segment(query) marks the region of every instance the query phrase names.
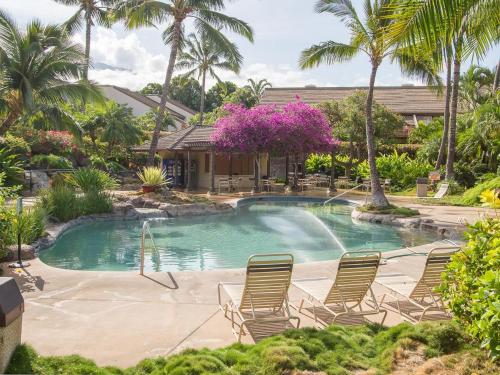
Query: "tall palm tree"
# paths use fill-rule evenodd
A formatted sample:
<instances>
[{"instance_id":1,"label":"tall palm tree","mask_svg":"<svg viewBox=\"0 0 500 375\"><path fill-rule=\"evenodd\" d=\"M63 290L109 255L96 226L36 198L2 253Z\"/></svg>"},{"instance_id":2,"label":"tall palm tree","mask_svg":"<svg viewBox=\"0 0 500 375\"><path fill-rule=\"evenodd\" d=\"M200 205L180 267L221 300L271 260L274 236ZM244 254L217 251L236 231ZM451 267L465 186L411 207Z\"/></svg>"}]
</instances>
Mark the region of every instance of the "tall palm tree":
<instances>
[{"instance_id":1,"label":"tall palm tree","mask_svg":"<svg viewBox=\"0 0 500 375\"><path fill-rule=\"evenodd\" d=\"M108 102L102 115L97 117L96 121L101 124L102 129L101 140L108 143L108 153L110 153L113 147L118 144L126 146L130 146L138 144L141 140L142 132L134 123L132 108L125 105L121 105L114 102Z\"/></svg>"},{"instance_id":2,"label":"tall palm tree","mask_svg":"<svg viewBox=\"0 0 500 375\"><path fill-rule=\"evenodd\" d=\"M231 42L222 34L221 29L228 29L241 35L253 42L253 32L250 26L241 20L222 13L225 7L224 0L169 0L165 1L147 0L125 0L116 7L116 17L124 19L127 27L132 28L144 26L160 25L166 22L167 26L162 35L165 43L171 46L171 48L156 121L156 126L154 130L148 155L147 164L152 166L156 151L169 91L169 87L178 53L185 40L184 33L185 23L188 19L192 20L197 33L205 33L208 38L212 39L219 45L231 46Z\"/></svg>"},{"instance_id":3,"label":"tall palm tree","mask_svg":"<svg viewBox=\"0 0 500 375\"><path fill-rule=\"evenodd\" d=\"M384 58L388 57L393 61L398 62L404 74L418 77L426 80L428 84L438 84L439 80L433 66L422 53L418 54L412 54L406 49L402 48L395 42L391 42L387 36L386 31L392 21L389 16L391 0L384 0L376 1L366 0L364 6L364 23L360 18L350 0L318 0L315 9L319 13L330 13L340 18L345 23L351 34L350 42L346 44L333 41L329 41L314 45L302 52L300 59L301 68L309 68L317 66L322 63L333 64L348 61L361 52L369 57L371 65L371 71L366 106L366 138L372 190L371 204L380 208L389 204L379 181L379 176L376 165L373 118L372 112L374 87L377 71Z\"/></svg>"},{"instance_id":4,"label":"tall palm tree","mask_svg":"<svg viewBox=\"0 0 500 375\"><path fill-rule=\"evenodd\" d=\"M247 80L249 84L244 87L246 87L251 91L252 95L256 98L256 102L259 103L262 98L263 95L266 88L271 88L272 84L265 79L260 79L259 81L255 81L255 80L251 78Z\"/></svg>"},{"instance_id":5,"label":"tall palm tree","mask_svg":"<svg viewBox=\"0 0 500 375\"><path fill-rule=\"evenodd\" d=\"M85 57L86 61L83 73L83 79L88 80L88 74L90 62L91 28L96 24L106 27L110 27L112 23L111 12L117 0L53 0L59 3L70 6L76 6L79 8L76 12L65 24L69 32L72 32L81 28L84 23L85 27Z\"/></svg>"},{"instance_id":6,"label":"tall palm tree","mask_svg":"<svg viewBox=\"0 0 500 375\"><path fill-rule=\"evenodd\" d=\"M77 81L82 74L85 63L85 57L79 45L72 42L64 27L51 25L44 26L39 21L35 20L29 23L24 30L20 29L6 13L0 10L0 135L4 134L10 127L24 115L28 116L36 114L38 119L44 118L51 127L60 128L69 128L74 132L78 133L78 128L75 123L61 108L62 104L73 101L97 99L102 101L102 96L98 88L89 81Z\"/></svg>"},{"instance_id":7,"label":"tall palm tree","mask_svg":"<svg viewBox=\"0 0 500 375\"><path fill-rule=\"evenodd\" d=\"M206 34L202 32L199 39L195 34L190 34L185 41L185 45L183 49L179 54L178 61L175 67L178 69L189 69L183 76L188 77L195 75L201 80L200 119L199 125L203 125L203 119L205 103L205 96L206 78L207 74L221 82L215 71L217 69L226 70L239 73L243 59L236 45L232 43L228 44L218 44L216 40L209 38Z\"/></svg>"},{"instance_id":8,"label":"tall palm tree","mask_svg":"<svg viewBox=\"0 0 500 375\"><path fill-rule=\"evenodd\" d=\"M460 80L460 84L459 99L464 108L471 111L475 110L479 106L491 98L492 94L491 90L494 82L494 72L488 68L475 65L472 65L468 70L461 75Z\"/></svg>"},{"instance_id":9,"label":"tall palm tree","mask_svg":"<svg viewBox=\"0 0 500 375\"><path fill-rule=\"evenodd\" d=\"M441 45L450 45L453 51L452 82L450 109L450 119L446 167L446 179L452 179L454 175L457 115L458 114L460 69L463 61L473 55L478 59L482 58L490 48L500 40L500 31L498 27L500 23L500 2L496 0L407 0L396 2L392 5L394 20L388 33L391 40L397 40L416 51L415 40L429 49L437 48Z\"/></svg>"}]
</instances>

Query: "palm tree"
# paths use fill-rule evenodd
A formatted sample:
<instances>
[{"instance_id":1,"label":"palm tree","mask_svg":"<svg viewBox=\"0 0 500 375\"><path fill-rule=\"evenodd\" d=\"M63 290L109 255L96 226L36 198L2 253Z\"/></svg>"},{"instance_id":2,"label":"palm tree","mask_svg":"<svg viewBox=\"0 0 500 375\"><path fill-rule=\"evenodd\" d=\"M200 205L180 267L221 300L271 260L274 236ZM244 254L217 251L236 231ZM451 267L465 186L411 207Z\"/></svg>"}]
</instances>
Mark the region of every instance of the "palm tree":
<instances>
[{"instance_id":1,"label":"palm tree","mask_svg":"<svg viewBox=\"0 0 500 375\"><path fill-rule=\"evenodd\" d=\"M132 108L125 105L120 105L112 101L107 103L103 114L96 119L99 124L100 122L102 130L101 140L108 143L108 155L114 146L118 144L126 146L130 146L138 144L141 140L142 136L142 132L134 123Z\"/></svg>"},{"instance_id":2,"label":"palm tree","mask_svg":"<svg viewBox=\"0 0 500 375\"><path fill-rule=\"evenodd\" d=\"M415 40L430 50L437 48L441 45L450 45L453 51L452 84L450 108L450 119L446 168L446 180L454 178L454 169L459 91L460 70L462 62L474 54L478 60L483 57L491 46L498 42L500 38L498 26L500 22L500 2L496 0L417 0L395 1L392 7L394 16L391 28L388 32L391 40L396 40L406 45L411 49L416 50Z\"/></svg>"},{"instance_id":3,"label":"palm tree","mask_svg":"<svg viewBox=\"0 0 500 375\"><path fill-rule=\"evenodd\" d=\"M379 176L376 165L373 118L372 112L374 87L377 71L384 58L388 57L398 62L403 73L407 75L417 76L426 80L428 84L438 84L439 80L432 64L421 54L412 54L406 49L402 48L395 42L391 42L387 36L386 31L392 21L389 16L391 11L391 0L374 1L373 5L369 0L365 0L364 13L365 20L362 22L350 0L319 0L316 4L315 10L320 13L327 12L339 17L345 23L351 34L350 42L346 44L333 41L329 41L314 45L303 51L300 60L301 69L318 66L322 63L333 64L348 61L362 51L370 58L371 70L366 106L366 135L368 158L370 169L372 195L371 200L372 205L379 207L387 206L389 203L379 182Z\"/></svg>"},{"instance_id":4,"label":"palm tree","mask_svg":"<svg viewBox=\"0 0 500 375\"><path fill-rule=\"evenodd\" d=\"M261 79L258 81L256 81L251 78L249 79L248 80L249 84L245 86L245 87L249 89L256 100L256 103L259 103L262 98L263 95L266 88L271 88L272 84L265 79Z\"/></svg>"},{"instance_id":5,"label":"palm tree","mask_svg":"<svg viewBox=\"0 0 500 375\"><path fill-rule=\"evenodd\" d=\"M112 23L111 12L117 0L53 0L59 3L70 6L77 6L78 10L76 12L65 24L69 32L72 32L81 28L83 23L85 26L85 57L86 61L83 73L83 79L88 81L88 74L90 62L91 28L96 24L106 27L110 27Z\"/></svg>"},{"instance_id":6,"label":"palm tree","mask_svg":"<svg viewBox=\"0 0 500 375\"><path fill-rule=\"evenodd\" d=\"M178 58L178 62L175 67L178 69L190 69L183 75L187 78L196 75L201 78L200 119L199 125L203 125L203 120L205 101L205 89L207 72L213 78L220 82L222 82L215 72L216 69L226 70L239 73L243 58L240 54L236 45L232 43L228 44L218 44L216 40L209 38L205 33L201 33L200 39L194 34L190 34L185 41L185 45Z\"/></svg>"},{"instance_id":7,"label":"palm tree","mask_svg":"<svg viewBox=\"0 0 500 375\"><path fill-rule=\"evenodd\" d=\"M481 67L473 64L466 72L461 75L459 85L460 83L459 98L461 103L467 110L474 111L479 106L485 103L492 95L491 89L494 82L494 73L486 67Z\"/></svg>"},{"instance_id":8,"label":"palm tree","mask_svg":"<svg viewBox=\"0 0 500 375\"><path fill-rule=\"evenodd\" d=\"M169 93L169 88L178 52L181 48L185 40L184 34L185 20L191 19L198 34L205 33L211 39L219 45L230 47L232 43L222 34L221 29L228 29L241 35L253 42L253 32L250 26L242 20L226 15L221 12L225 8L224 0L170 0L166 1L146 0L126 0L117 6L115 16L124 20L128 28L157 25L167 22L167 26L162 35L165 43L171 46L170 54L165 76L155 127L152 138L147 163L149 165L153 165L167 100Z\"/></svg>"},{"instance_id":9,"label":"palm tree","mask_svg":"<svg viewBox=\"0 0 500 375\"><path fill-rule=\"evenodd\" d=\"M69 115L63 111L61 105L68 102L94 99L102 101L102 96L96 86L87 81L77 81L82 74L85 63L85 57L79 45L72 42L64 27L51 25L44 26L39 21L35 20L29 23L24 30L20 29L6 13L0 10L0 120L0 135L4 134L22 115L29 116L36 114L37 120L46 119L45 124L53 128L68 128L75 133L79 133L79 129Z\"/></svg>"}]
</instances>

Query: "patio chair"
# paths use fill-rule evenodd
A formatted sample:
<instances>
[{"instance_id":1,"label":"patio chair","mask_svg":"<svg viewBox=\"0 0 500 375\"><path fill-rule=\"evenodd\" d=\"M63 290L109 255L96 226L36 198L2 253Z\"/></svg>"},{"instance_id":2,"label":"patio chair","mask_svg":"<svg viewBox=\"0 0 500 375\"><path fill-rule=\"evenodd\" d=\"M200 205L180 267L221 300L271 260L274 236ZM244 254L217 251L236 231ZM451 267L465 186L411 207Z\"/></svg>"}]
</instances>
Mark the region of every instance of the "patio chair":
<instances>
[{"instance_id":1,"label":"patio chair","mask_svg":"<svg viewBox=\"0 0 500 375\"><path fill-rule=\"evenodd\" d=\"M391 291L388 293L384 294L380 302L380 305L384 304L397 310L401 316L406 318L412 322L421 322L428 312L435 311L444 313L446 317L450 317L446 310L440 294L435 288L441 284L441 275L445 270L451 256L460 249L456 247L442 247L432 249L428 254L424 270L419 280L417 281L403 274L389 274L381 275L376 278L375 282L382 285ZM386 297L393 297L394 301L386 301ZM415 316L415 313L419 313L420 317Z\"/></svg>"},{"instance_id":2,"label":"patio chair","mask_svg":"<svg viewBox=\"0 0 500 375\"><path fill-rule=\"evenodd\" d=\"M287 323L291 324L291 320L296 320L296 328L300 326L300 318L291 315L288 302L288 291L291 279L293 264L293 256L289 254L262 254L251 256L248 260L245 283L230 283L222 282L218 284L218 297L219 305L227 319L230 312L233 333L241 342L241 336L245 334L244 327L248 328L249 324L261 324L283 323L284 328L290 328ZM223 305L221 301L221 293L223 289L231 300ZM240 319L239 323L235 321L235 315ZM235 325L239 327L238 331L235 330Z\"/></svg>"},{"instance_id":3,"label":"patio chair","mask_svg":"<svg viewBox=\"0 0 500 375\"><path fill-rule=\"evenodd\" d=\"M228 194L230 191L231 193L231 186L232 188L231 180L228 178L220 178L218 182L218 191L220 195L222 189L227 189Z\"/></svg>"},{"instance_id":4,"label":"patio chair","mask_svg":"<svg viewBox=\"0 0 500 375\"><path fill-rule=\"evenodd\" d=\"M447 193L449 189L449 185L448 183L444 183L440 185L439 189L436 193L432 198L433 199L440 199L444 197Z\"/></svg>"},{"instance_id":5,"label":"patio chair","mask_svg":"<svg viewBox=\"0 0 500 375\"><path fill-rule=\"evenodd\" d=\"M293 285L307 294L307 297L302 299L298 311L301 312L306 302L312 306L312 311L315 322L326 326L330 323L321 318L317 312L318 308L325 310L329 315L333 316L332 325L340 317L346 317L372 315L384 313L381 324L383 324L387 315L387 311L380 308L371 287L376 275L381 257L380 252L375 252L347 252L340 259L335 279L321 278L298 280L291 281ZM363 310L362 303L369 292L370 296L368 300L371 304L369 309ZM356 307L360 311L354 310Z\"/></svg>"}]
</instances>

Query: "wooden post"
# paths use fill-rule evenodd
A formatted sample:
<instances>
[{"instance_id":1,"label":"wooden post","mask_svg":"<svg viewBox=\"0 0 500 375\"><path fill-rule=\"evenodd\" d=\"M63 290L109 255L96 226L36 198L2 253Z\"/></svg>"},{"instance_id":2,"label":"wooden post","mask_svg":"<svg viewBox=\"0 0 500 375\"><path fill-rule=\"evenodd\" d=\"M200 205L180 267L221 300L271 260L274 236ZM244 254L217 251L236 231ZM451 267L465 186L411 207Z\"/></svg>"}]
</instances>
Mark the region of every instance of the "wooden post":
<instances>
[{"instance_id":1,"label":"wooden post","mask_svg":"<svg viewBox=\"0 0 500 375\"><path fill-rule=\"evenodd\" d=\"M288 178L289 172L289 158L288 154L285 158L285 185L289 185L289 176Z\"/></svg>"},{"instance_id":2,"label":"wooden post","mask_svg":"<svg viewBox=\"0 0 500 375\"><path fill-rule=\"evenodd\" d=\"M259 154L257 153L254 160L254 190L255 192L259 192L259 173L260 169L259 160Z\"/></svg>"},{"instance_id":3,"label":"wooden post","mask_svg":"<svg viewBox=\"0 0 500 375\"><path fill-rule=\"evenodd\" d=\"M228 173L229 177L232 177L233 164L232 153L229 153L229 169Z\"/></svg>"},{"instance_id":4,"label":"wooden post","mask_svg":"<svg viewBox=\"0 0 500 375\"><path fill-rule=\"evenodd\" d=\"M215 152L213 148L212 147L210 154L210 161L211 165L210 168L211 172L210 191L211 193L215 193L215 169L216 165L215 160Z\"/></svg>"},{"instance_id":5,"label":"wooden post","mask_svg":"<svg viewBox=\"0 0 500 375\"><path fill-rule=\"evenodd\" d=\"M268 152L267 157L267 175L268 179L272 177L270 175L271 173L271 166L270 155Z\"/></svg>"},{"instance_id":6,"label":"wooden post","mask_svg":"<svg viewBox=\"0 0 500 375\"><path fill-rule=\"evenodd\" d=\"M337 191L336 189L334 179L335 181L335 153L333 150L331 153L331 177L330 184L329 188L331 192L333 192Z\"/></svg>"},{"instance_id":7,"label":"wooden post","mask_svg":"<svg viewBox=\"0 0 500 375\"><path fill-rule=\"evenodd\" d=\"M189 191L191 188L191 154L189 148L187 151L187 166L186 185L186 191Z\"/></svg>"}]
</instances>

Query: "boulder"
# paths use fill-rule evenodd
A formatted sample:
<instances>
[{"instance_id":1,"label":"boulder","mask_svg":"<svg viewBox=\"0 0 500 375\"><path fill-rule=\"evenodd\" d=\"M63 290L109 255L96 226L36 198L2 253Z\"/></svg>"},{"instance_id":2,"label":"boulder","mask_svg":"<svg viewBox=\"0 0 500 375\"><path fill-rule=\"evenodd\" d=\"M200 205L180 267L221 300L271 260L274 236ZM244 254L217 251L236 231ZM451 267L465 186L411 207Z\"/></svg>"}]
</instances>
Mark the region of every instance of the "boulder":
<instances>
[{"instance_id":1,"label":"boulder","mask_svg":"<svg viewBox=\"0 0 500 375\"><path fill-rule=\"evenodd\" d=\"M49 177L47 173L42 171L33 170L32 172L31 170L31 181L30 178L30 173L26 171L26 179L31 182L31 188L32 192L36 192L42 189L48 188L49 186Z\"/></svg>"}]
</instances>

